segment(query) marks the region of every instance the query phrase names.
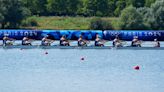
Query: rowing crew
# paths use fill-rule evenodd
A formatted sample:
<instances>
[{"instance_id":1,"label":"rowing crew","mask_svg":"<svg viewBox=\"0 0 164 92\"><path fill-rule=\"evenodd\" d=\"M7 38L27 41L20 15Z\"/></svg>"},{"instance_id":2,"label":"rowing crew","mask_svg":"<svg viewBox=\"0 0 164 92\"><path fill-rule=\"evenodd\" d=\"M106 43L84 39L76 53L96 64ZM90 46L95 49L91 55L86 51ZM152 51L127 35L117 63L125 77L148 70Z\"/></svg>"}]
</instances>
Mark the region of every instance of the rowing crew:
<instances>
[{"instance_id":1,"label":"rowing crew","mask_svg":"<svg viewBox=\"0 0 164 92\"><path fill-rule=\"evenodd\" d=\"M46 35L46 36L42 38L41 45L44 46L51 46L51 45L55 40L50 39L49 35ZM9 35L4 35L3 40L3 45L5 46L9 45L13 45L13 44L15 40L15 39L9 37ZM124 41L120 40L118 36L116 36L116 37L113 41L113 47L122 47L127 43ZM104 46L105 43L109 41L107 41L102 39L101 38L97 33L95 41L95 46ZM142 41L137 38L139 37L135 36L134 37L131 44L132 47L141 47ZM70 42L66 37L64 34L60 39L60 46L70 46ZM86 46L91 42L86 40L85 40L81 34L78 40L78 46ZM34 40L29 38L28 36L27 36L23 38L22 41L22 45L32 45L32 43ZM156 39L154 39L154 47L160 47L160 42Z\"/></svg>"}]
</instances>

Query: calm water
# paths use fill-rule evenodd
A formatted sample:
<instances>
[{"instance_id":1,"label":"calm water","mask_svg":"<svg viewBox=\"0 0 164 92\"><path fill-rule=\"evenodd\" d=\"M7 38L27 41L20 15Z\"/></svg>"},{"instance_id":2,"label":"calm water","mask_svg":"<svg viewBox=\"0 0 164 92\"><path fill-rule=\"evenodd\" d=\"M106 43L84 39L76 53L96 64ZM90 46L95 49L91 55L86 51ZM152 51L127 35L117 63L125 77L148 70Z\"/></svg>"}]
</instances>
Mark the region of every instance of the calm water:
<instances>
[{"instance_id":1,"label":"calm water","mask_svg":"<svg viewBox=\"0 0 164 92\"><path fill-rule=\"evenodd\" d=\"M14 49L6 50L0 49L0 92L164 92L164 50L114 50L64 50L57 49L45 50L38 49L24 50ZM139 71L132 69L138 64L141 68ZM86 60L80 60L83 56ZM45 52L49 52L46 56Z\"/></svg>"}]
</instances>

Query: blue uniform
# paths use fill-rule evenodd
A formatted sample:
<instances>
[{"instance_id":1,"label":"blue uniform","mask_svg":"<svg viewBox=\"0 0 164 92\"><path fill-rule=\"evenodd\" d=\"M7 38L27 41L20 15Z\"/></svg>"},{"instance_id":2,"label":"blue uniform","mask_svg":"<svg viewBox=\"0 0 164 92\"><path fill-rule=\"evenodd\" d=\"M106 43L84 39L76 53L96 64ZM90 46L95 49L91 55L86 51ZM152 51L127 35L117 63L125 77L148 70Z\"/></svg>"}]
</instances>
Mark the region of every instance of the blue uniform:
<instances>
[{"instance_id":1,"label":"blue uniform","mask_svg":"<svg viewBox=\"0 0 164 92\"><path fill-rule=\"evenodd\" d=\"M95 46L99 46L99 41L95 41Z\"/></svg>"}]
</instances>

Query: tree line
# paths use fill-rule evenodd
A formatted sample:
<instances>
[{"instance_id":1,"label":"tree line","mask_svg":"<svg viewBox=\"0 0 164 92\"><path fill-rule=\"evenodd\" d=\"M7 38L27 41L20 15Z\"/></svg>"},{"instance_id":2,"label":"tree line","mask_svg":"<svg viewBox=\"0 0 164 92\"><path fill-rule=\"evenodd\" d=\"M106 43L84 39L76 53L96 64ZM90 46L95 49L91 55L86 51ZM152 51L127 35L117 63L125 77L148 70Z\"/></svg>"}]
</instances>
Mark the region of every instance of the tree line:
<instances>
[{"instance_id":1,"label":"tree line","mask_svg":"<svg viewBox=\"0 0 164 92\"><path fill-rule=\"evenodd\" d=\"M88 16L102 16L100 17L106 16L111 17L115 16L119 16L122 10L127 7L127 6L132 5L137 8L147 6L145 7L150 7L153 2L154 4L155 0L21 0L27 8L31 11L32 15L50 15L55 16L53 15L63 16L67 15L68 16L75 16L79 15Z\"/></svg>"},{"instance_id":2,"label":"tree line","mask_svg":"<svg viewBox=\"0 0 164 92\"><path fill-rule=\"evenodd\" d=\"M17 28L20 26L21 22L29 16L35 15L40 16L79 16L90 17L94 16L101 17L120 17L120 25L121 29L158 29L163 29L164 23L164 16L163 18L164 12L164 0L0 0L0 28Z\"/></svg>"}]
</instances>

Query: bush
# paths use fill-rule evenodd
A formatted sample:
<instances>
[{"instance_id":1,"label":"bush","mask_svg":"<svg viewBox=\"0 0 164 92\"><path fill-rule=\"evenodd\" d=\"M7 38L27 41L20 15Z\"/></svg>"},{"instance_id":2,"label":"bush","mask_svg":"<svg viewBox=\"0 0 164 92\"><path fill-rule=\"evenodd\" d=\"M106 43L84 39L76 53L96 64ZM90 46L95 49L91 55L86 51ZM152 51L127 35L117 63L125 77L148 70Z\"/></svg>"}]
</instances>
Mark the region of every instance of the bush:
<instances>
[{"instance_id":1,"label":"bush","mask_svg":"<svg viewBox=\"0 0 164 92\"><path fill-rule=\"evenodd\" d=\"M105 20L103 20L100 18L93 18L90 23L89 28L89 29L96 30L109 30L113 29L112 24L109 22Z\"/></svg>"},{"instance_id":2,"label":"bush","mask_svg":"<svg viewBox=\"0 0 164 92\"><path fill-rule=\"evenodd\" d=\"M33 26L38 26L38 25L37 21L32 19L31 21L30 19L30 25Z\"/></svg>"},{"instance_id":3,"label":"bush","mask_svg":"<svg viewBox=\"0 0 164 92\"><path fill-rule=\"evenodd\" d=\"M120 18L120 28L124 30L142 30L149 29L149 27L148 27L144 24L143 17L137 10L137 9L132 6L125 8L122 12Z\"/></svg>"},{"instance_id":4,"label":"bush","mask_svg":"<svg viewBox=\"0 0 164 92\"><path fill-rule=\"evenodd\" d=\"M152 28L150 29L157 30L163 30L164 28L164 7L163 9L164 4L164 0L160 0L158 1L157 1L153 4L152 5L150 8L146 7L141 8L137 9L138 13L139 11L141 15L142 15L144 23L150 27Z\"/></svg>"},{"instance_id":5,"label":"bush","mask_svg":"<svg viewBox=\"0 0 164 92\"><path fill-rule=\"evenodd\" d=\"M164 6L163 8L164 4L164 0L158 0L151 6L152 12L153 15L154 13L153 18L154 16L154 21L153 21L150 23L153 29L162 30L164 29Z\"/></svg>"},{"instance_id":6,"label":"bush","mask_svg":"<svg viewBox=\"0 0 164 92\"><path fill-rule=\"evenodd\" d=\"M152 30L153 29L151 25L151 24L154 20L153 14L152 13L152 9L151 9L147 7L141 7L143 8L138 8L137 10L141 15L143 19L144 24L147 25L148 28Z\"/></svg>"},{"instance_id":7,"label":"bush","mask_svg":"<svg viewBox=\"0 0 164 92\"><path fill-rule=\"evenodd\" d=\"M29 27L33 26L31 27L35 26L38 26L38 24L35 18L29 18L27 19L22 21L22 26Z\"/></svg>"}]
</instances>

